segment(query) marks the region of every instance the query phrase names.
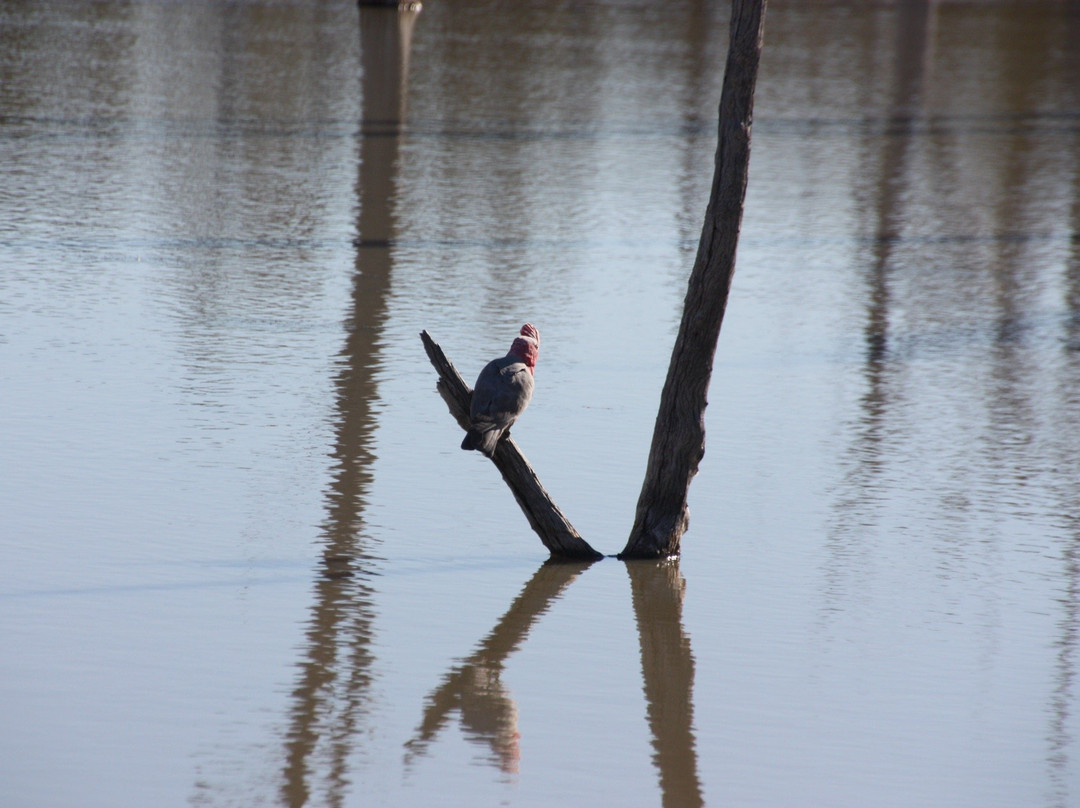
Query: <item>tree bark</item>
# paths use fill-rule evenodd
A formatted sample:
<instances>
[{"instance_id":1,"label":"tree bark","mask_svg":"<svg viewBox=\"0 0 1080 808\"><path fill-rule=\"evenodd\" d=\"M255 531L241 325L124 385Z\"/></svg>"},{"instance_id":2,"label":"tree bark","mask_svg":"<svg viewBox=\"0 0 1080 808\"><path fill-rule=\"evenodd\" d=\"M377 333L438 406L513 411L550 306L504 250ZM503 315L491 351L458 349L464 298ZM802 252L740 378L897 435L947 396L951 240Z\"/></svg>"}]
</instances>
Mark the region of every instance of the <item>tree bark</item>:
<instances>
[{"instance_id":1,"label":"tree bark","mask_svg":"<svg viewBox=\"0 0 1080 808\"><path fill-rule=\"evenodd\" d=\"M705 452L704 414L714 355L733 275L748 174L753 100L761 49L766 0L733 0L729 35L730 40L719 111L719 129L712 188L698 250L685 297L683 315L662 394L643 486L639 497L633 529L620 558L656 558L676 555L689 521L687 503L689 485Z\"/></svg>"},{"instance_id":2,"label":"tree bark","mask_svg":"<svg viewBox=\"0 0 1080 808\"><path fill-rule=\"evenodd\" d=\"M584 540L553 501L534 471L508 432L499 442L491 459L502 475L533 529L553 556L568 559L594 560L604 557ZM424 330L420 335L428 356L439 376L437 388L458 424L467 431L470 425L470 408L472 391L438 345Z\"/></svg>"}]
</instances>

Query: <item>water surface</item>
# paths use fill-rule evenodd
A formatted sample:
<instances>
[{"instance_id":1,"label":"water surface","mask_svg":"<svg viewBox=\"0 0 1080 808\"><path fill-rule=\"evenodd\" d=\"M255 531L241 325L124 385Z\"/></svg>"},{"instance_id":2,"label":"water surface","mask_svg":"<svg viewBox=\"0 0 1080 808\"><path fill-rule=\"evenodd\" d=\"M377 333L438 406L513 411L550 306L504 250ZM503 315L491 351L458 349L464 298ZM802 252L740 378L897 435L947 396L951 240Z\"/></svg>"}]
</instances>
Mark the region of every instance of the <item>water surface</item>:
<instances>
[{"instance_id":1,"label":"water surface","mask_svg":"<svg viewBox=\"0 0 1080 808\"><path fill-rule=\"evenodd\" d=\"M8 806L270 805L1069 806L1080 796L1077 647L1080 613L1080 16L1071 2L776 3L769 9L755 114L751 175L737 270L711 387L706 457L690 491L691 524L679 562L552 566L490 463L462 451L416 334L427 328L469 379L530 319L543 333L536 397L514 434L558 503L593 546L614 554L626 541L711 177L728 7L700 2L431 2L418 14L335 3L7 3L0 12L0 553L0 706L0 798Z\"/></svg>"}]
</instances>

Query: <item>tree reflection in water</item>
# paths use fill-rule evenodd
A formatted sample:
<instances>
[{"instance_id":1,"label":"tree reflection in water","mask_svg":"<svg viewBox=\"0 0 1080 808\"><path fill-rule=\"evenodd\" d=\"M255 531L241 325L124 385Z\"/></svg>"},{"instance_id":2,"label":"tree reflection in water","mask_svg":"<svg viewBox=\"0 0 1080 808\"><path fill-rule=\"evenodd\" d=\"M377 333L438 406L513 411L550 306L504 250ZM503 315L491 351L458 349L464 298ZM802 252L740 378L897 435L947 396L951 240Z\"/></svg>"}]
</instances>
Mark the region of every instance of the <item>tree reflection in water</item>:
<instances>
[{"instance_id":1,"label":"tree reflection in water","mask_svg":"<svg viewBox=\"0 0 1080 808\"><path fill-rule=\"evenodd\" d=\"M338 380L334 480L328 493L322 568L318 579L298 682L294 689L280 793L283 805L298 806L310 803L317 761L326 781L323 805L343 805L347 783L348 761L370 696L373 658L370 647L376 615L368 579L372 551L363 526L367 492L372 482L374 411L378 398L376 376L382 365L381 334L386 318L392 271L391 240L396 226L392 215L397 160L405 115L408 51L416 11L365 7L360 9L363 110L361 153L357 192L359 212L357 249L351 308Z\"/></svg>"},{"instance_id":2,"label":"tree reflection in water","mask_svg":"<svg viewBox=\"0 0 1080 808\"><path fill-rule=\"evenodd\" d=\"M537 621L591 562L565 562L547 561L532 577L493 629L466 660L446 674L441 685L428 696L421 724L414 737L407 744L407 763L424 754L437 733L449 722L451 713L457 709L465 733L471 740L489 746L498 765L505 773L517 772L520 756L516 705L499 678L508 656L520 647Z\"/></svg>"},{"instance_id":3,"label":"tree reflection in water","mask_svg":"<svg viewBox=\"0 0 1080 808\"><path fill-rule=\"evenodd\" d=\"M633 606L640 639L643 683L654 752L653 759L658 772L664 807L692 808L704 805L699 778L693 724L693 689L695 665L689 638L682 624L682 607L686 584L676 558L658 561L634 561L626 563L631 583Z\"/></svg>"},{"instance_id":4,"label":"tree reflection in water","mask_svg":"<svg viewBox=\"0 0 1080 808\"><path fill-rule=\"evenodd\" d=\"M640 642L644 694L663 806L690 808L704 805L699 778L693 724L694 657L681 620L685 584L677 559L658 561L635 561L627 563ZM523 644L534 625L591 562L560 563L549 561L540 567L490 633L481 642L471 656L444 675L442 682L427 698L421 725L407 745L406 763L410 765L426 753L439 731L449 724L453 712L457 710L466 738L490 748L492 761L505 773L518 771L520 753L516 703L499 678L509 656Z\"/></svg>"}]
</instances>

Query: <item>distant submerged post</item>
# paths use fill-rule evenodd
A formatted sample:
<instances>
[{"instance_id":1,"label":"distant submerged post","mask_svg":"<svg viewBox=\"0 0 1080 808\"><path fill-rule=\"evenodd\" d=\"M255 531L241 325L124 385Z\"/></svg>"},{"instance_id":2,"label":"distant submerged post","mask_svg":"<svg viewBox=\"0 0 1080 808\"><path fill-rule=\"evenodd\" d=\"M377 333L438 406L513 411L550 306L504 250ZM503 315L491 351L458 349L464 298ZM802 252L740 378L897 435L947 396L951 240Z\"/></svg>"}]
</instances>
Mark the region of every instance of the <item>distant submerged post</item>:
<instances>
[{"instance_id":1,"label":"distant submerged post","mask_svg":"<svg viewBox=\"0 0 1080 808\"><path fill-rule=\"evenodd\" d=\"M410 11L420 11L422 7L420 0L357 0L358 6L372 6L398 8Z\"/></svg>"},{"instance_id":2,"label":"distant submerged post","mask_svg":"<svg viewBox=\"0 0 1080 808\"><path fill-rule=\"evenodd\" d=\"M704 416L713 360L735 266L736 250L747 184L753 100L762 43L766 0L732 0L729 46L719 111L719 129L712 188L696 259L690 276L682 317L660 403L645 476L630 536L620 558L656 558L676 555L689 521L687 503L689 486L703 456L705 443Z\"/></svg>"}]
</instances>

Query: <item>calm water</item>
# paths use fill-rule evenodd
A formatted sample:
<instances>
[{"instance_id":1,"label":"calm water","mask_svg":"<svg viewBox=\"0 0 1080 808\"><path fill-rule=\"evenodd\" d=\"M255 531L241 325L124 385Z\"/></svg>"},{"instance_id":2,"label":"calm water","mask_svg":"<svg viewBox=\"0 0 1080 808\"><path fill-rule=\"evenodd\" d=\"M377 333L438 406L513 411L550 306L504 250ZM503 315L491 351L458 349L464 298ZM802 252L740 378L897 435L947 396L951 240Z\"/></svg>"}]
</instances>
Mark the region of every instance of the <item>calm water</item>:
<instances>
[{"instance_id":1,"label":"calm water","mask_svg":"<svg viewBox=\"0 0 1080 808\"><path fill-rule=\"evenodd\" d=\"M514 433L554 497L593 546L614 554L626 540L709 186L728 6L696 0L559 3L431 0L420 14L357 8L349 2L38 2L0 6L0 710L0 803L16 808L172 805L399 806L1076 806L1080 793L1080 7L1068 2L891 4L778 1L769 9L740 258L712 384L706 459L691 491L691 526L680 562L553 567L490 463L462 451L416 334L427 328L469 379L530 319L544 335L536 397Z\"/></svg>"}]
</instances>

